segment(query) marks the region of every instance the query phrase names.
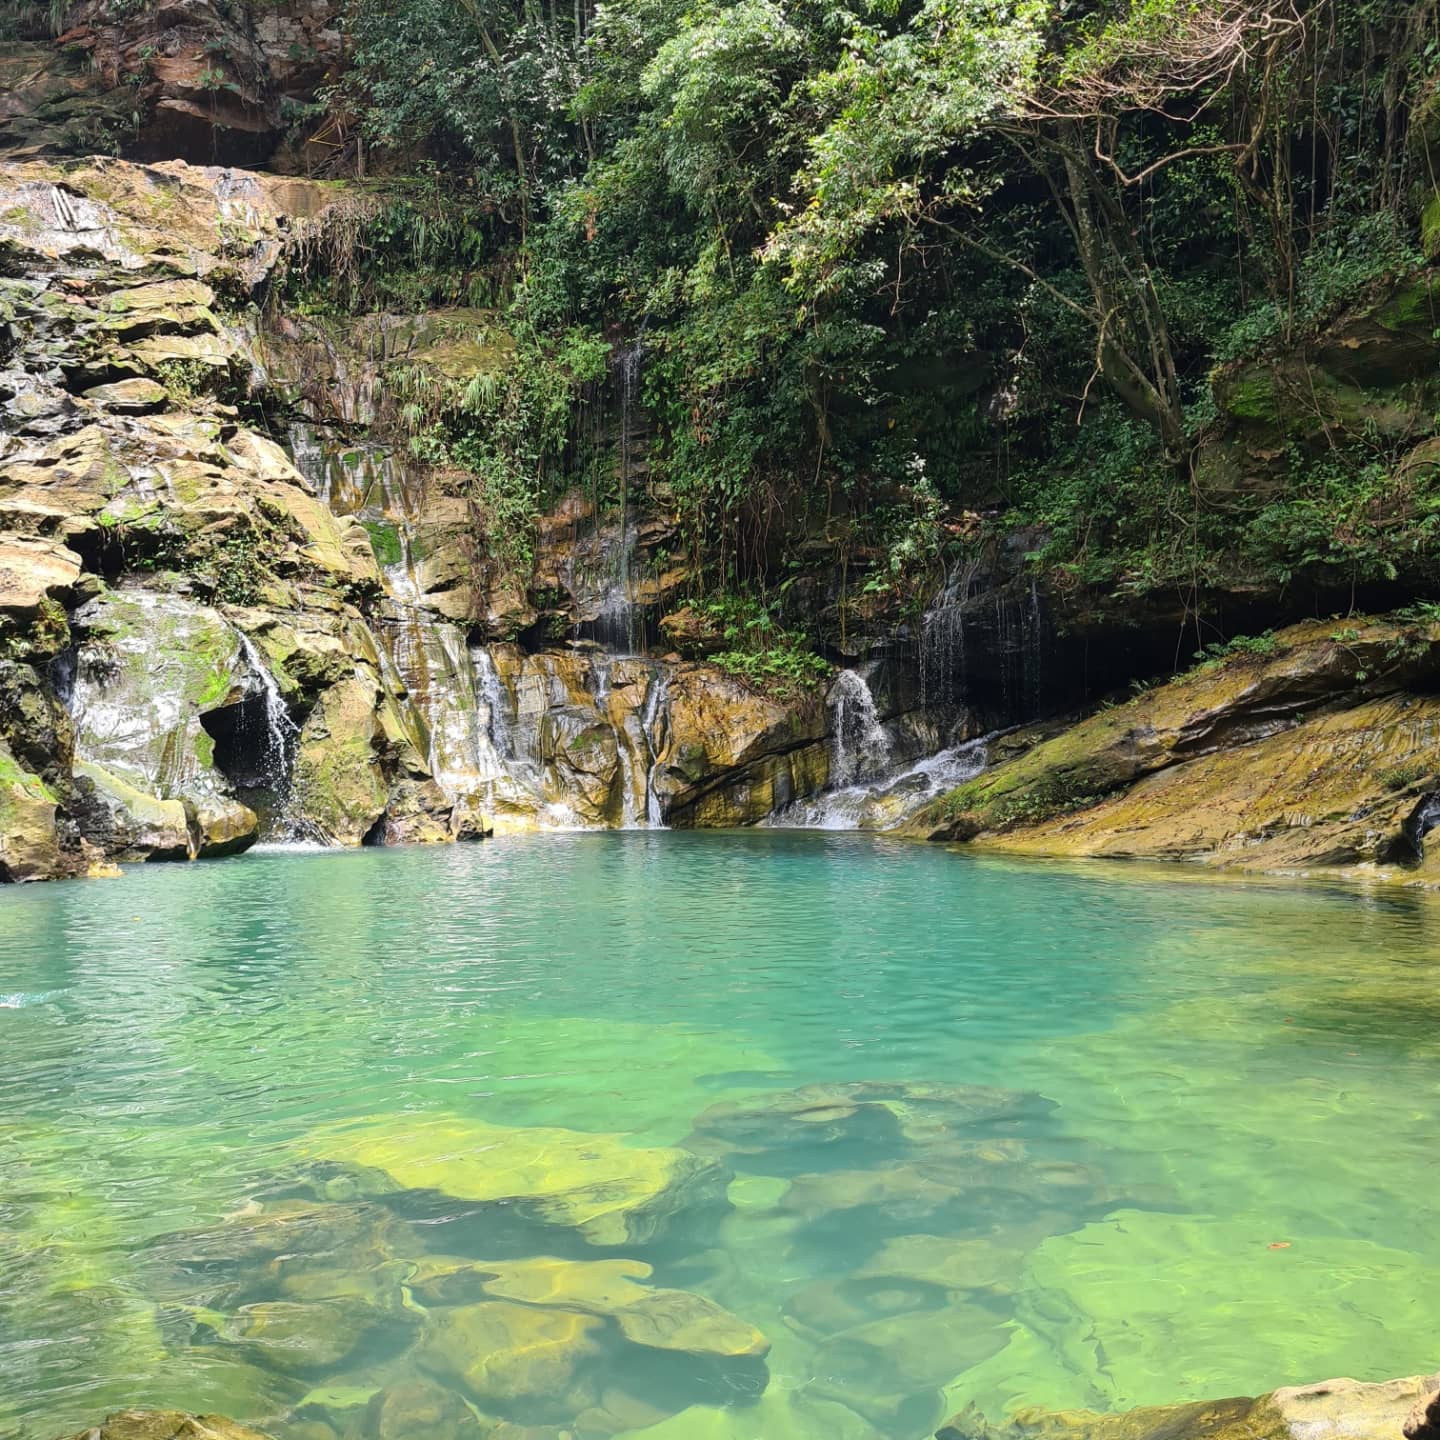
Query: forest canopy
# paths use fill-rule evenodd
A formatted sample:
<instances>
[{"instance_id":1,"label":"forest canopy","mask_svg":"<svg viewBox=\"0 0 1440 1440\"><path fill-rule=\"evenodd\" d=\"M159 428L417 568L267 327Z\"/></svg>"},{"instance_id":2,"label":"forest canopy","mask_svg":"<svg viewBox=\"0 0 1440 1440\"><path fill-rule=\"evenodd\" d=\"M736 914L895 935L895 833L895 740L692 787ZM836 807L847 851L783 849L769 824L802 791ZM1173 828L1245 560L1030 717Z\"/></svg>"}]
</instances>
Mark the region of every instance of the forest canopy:
<instances>
[{"instance_id":1,"label":"forest canopy","mask_svg":"<svg viewBox=\"0 0 1440 1440\"><path fill-rule=\"evenodd\" d=\"M1189 583L1200 565L1275 584L1315 566L1363 580L1395 573L1395 545L1422 548L1429 534L1364 524L1405 440L1358 419L1276 437L1286 484L1254 492L1217 479L1205 457L1218 423L1217 379L1250 360L1300 345L1343 311L1419 270L1440 234L1439 28L1434 0L886 0L842 5L831 0L573 0L351 0L351 64L341 96L376 147L427 171L434 214L380 217L392 242L372 253L415 258L440 223L462 228L517 347L508 379L417 418L418 444L471 468L488 512L519 524L583 460L567 398L598 382L615 347L643 346L643 400L656 426L653 479L682 515L695 547L731 581L773 582L816 528L877 555L878 584L902 588L955 541L957 515L1024 538L1030 560L1060 582L1135 589Z\"/></svg>"}]
</instances>

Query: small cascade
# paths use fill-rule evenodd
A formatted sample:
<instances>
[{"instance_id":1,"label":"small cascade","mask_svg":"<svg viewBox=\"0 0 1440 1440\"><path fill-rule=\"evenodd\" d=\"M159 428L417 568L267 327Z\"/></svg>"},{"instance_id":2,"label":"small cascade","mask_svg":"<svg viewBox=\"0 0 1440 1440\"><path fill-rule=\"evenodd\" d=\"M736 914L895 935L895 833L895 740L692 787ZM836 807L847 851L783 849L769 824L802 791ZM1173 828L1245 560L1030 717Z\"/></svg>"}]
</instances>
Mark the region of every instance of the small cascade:
<instances>
[{"instance_id":1,"label":"small cascade","mask_svg":"<svg viewBox=\"0 0 1440 1440\"><path fill-rule=\"evenodd\" d=\"M515 752L512 730L514 719L510 700L490 652L482 646L472 646L470 650L477 698L483 730L496 757L502 760L512 758Z\"/></svg>"},{"instance_id":2,"label":"small cascade","mask_svg":"<svg viewBox=\"0 0 1440 1440\"><path fill-rule=\"evenodd\" d=\"M240 650L252 677L259 687L261 730L252 740L250 748L259 760L257 779L274 797L263 838L272 841L298 838L298 826L292 815L294 753L299 730L290 715L272 671L251 638L237 631Z\"/></svg>"},{"instance_id":3,"label":"small cascade","mask_svg":"<svg viewBox=\"0 0 1440 1440\"><path fill-rule=\"evenodd\" d=\"M965 606L974 585L979 562L970 560L952 567L936 600L921 618L919 640L920 701L923 707L953 709L965 703L968 675Z\"/></svg>"},{"instance_id":4,"label":"small cascade","mask_svg":"<svg viewBox=\"0 0 1440 1440\"><path fill-rule=\"evenodd\" d=\"M650 759L646 774L646 826L652 829L666 829L662 805L654 784L656 761L665 744L665 731L668 727L669 671L659 670L651 681L642 717L642 731L649 749Z\"/></svg>"},{"instance_id":5,"label":"small cascade","mask_svg":"<svg viewBox=\"0 0 1440 1440\"><path fill-rule=\"evenodd\" d=\"M619 463L619 542L612 546L600 546L599 517L597 512L597 543L608 566L600 608L592 627L594 638L612 654L631 655L640 650L640 616L634 600L634 567L638 531L631 515L630 493L635 471L634 425L643 354L643 342L637 341L620 352L615 367L620 400Z\"/></svg>"},{"instance_id":6,"label":"small cascade","mask_svg":"<svg viewBox=\"0 0 1440 1440\"><path fill-rule=\"evenodd\" d=\"M832 713L831 763L830 770L832 782L842 786L883 773L891 764L891 744L879 718L873 695L864 677L856 670L844 670L837 677L826 700Z\"/></svg>"},{"instance_id":7,"label":"small cascade","mask_svg":"<svg viewBox=\"0 0 1440 1440\"><path fill-rule=\"evenodd\" d=\"M812 799L794 803L763 823L769 828L884 831L903 824L933 798L977 776L988 764L988 746L997 737L993 734L957 744L863 783L852 783L833 788Z\"/></svg>"}]
</instances>

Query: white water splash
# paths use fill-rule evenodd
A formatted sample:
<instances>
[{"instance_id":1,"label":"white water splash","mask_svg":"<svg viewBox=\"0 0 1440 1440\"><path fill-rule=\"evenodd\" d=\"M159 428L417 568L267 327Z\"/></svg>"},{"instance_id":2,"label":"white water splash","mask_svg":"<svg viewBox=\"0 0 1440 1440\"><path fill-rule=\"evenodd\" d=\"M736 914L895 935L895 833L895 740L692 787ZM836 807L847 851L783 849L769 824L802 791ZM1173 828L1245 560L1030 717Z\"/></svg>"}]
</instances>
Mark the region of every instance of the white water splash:
<instances>
[{"instance_id":1,"label":"white water splash","mask_svg":"<svg viewBox=\"0 0 1440 1440\"><path fill-rule=\"evenodd\" d=\"M856 670L843 670L837 677L826 699L832 714L831 771L832 782L843 786L884 773L890 766L892 757L890 741L880 721L874 698L864 677Z\"/></svg>"},{"instance_id":2,"label":"white water splash","mask_svg":"<svg viewBox=\"0 0 1440 1440\"><path fill-rule=\"evenodd\" d=\"M261 741L260 770L274 797L274 807L267 826L267 838L282 841L298 839L296 824L291 813L293 794L293 758L298 729L290 715L272 671L251 638L236 630L241 653L262 698L264 731Z\"/></svg>"},{"instance_id":3,"label":"white water splash","mask_svg":"<svg viewBox=\"0 0 1440 1440\"><path fill-rule=\"evenodd\" d=\"M766 827L833 830L888 830L905 822L933 798L977 776L988 763L988 745L995 735L987 735L940 751L864 783L853 783L833 788L809 800L797 801L763 822Z\"/></svg>"}]
</instances>

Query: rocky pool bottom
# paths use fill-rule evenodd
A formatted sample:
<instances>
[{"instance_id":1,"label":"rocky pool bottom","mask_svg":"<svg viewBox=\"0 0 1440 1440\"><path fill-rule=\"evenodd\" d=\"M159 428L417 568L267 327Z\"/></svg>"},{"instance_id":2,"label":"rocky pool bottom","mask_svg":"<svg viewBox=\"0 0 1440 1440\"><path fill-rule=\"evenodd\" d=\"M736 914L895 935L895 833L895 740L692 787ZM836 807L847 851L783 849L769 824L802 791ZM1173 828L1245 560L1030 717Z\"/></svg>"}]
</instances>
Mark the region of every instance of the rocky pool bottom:
<instances>
[{"instance_id":1,"label":"rocky pool bottom","mask_svg":"<svg viewBox=\"0 0 1440 1440\"><path fill-rule=\"evenodd\" d=\"M47 1440L135 1404L222 1414L284 1440L646 1436L656 1440L918 1440L966 1409L1001 1424L1023 1407L1104 1411L1266 1391L1339 1373L1371 1380L1432 1369L1440 1312L1433 1132L1440 1054L1433 995L1440 913L1433 897L1216 880L1173 870L992 859L855 835L633 833L509 837L488 846L245 856L196 867L142 867L107 886L59 885L0 894L0 1434Z\"/></svg>"}]
</instances>

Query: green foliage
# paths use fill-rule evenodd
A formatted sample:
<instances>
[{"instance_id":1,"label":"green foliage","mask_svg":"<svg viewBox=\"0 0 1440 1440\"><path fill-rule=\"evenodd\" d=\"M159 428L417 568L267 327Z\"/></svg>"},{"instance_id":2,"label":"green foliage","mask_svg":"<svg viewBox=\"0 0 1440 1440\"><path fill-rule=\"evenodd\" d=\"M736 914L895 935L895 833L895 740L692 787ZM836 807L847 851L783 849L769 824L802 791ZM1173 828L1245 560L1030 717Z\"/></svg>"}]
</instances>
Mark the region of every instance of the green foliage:
<instances>
[{"instance_id":1,"label":"green foliage","mask_svg":"<svg viewBox=\"0 0 1440 1440\"><path fill-rule=\"evenodd\" d=\"M1420 209L1434 192L1422 146L1396 141L1429 92L1440 36L1435 11L1318 0L1282 14L1255 0L1220 7L1173 0L1070 6L1051 0L893 0L847 8L826 0L609 0L565 10L487 0L351 0L354 67L342 98L362 115L366 134L424 177L341 207L294 248L284 298L314 311L464 303L502 309L514 355L459 386L418 368L406 383L404 422L420 459L464 471L494 549L523 565L538 507L569 483L607 492L604 424L577 423L576 410L604 411L608 356L638 345L652 497L679 516L686 555L704 588L746 586L770 595L803 555L845 574L837 621L919 607L946 557L947 534L1008 546L1066 593L1128 597L1425 576L1438 545L1434 480L1397 471L1402 437L1296 412L1257 357L1302 344L1350 305L1379 300L1420 266ZM1238 421L1279 431L1277 464L1256 479L1247 456L1215 481L1194 462ZM1434 308L1428 282L1400 288L1375 319L1415 340Z\"/></svg>"},{"instance_id":2,"label":"green foliage","mask_svg":"<svg viewBox=\"0 0 1440 1440\"><path fill-rule=\"evenodd\" d=\"M1195 666L1190 674L1208 673L1218 669L1235 659L1268 659L1282 653L1284 648L1279 638L1273 631L1268 630L1256 636L1239 635L1222 642L1213 642L1194 653Z\"/></svg>"},{"instance_id":3,"label":"green foliage","mask_svg":"<svg viewBox=\"0 0 1440 1440\"><path fill-rule=\"evenodd\" d=\"M815 688L830 674L832 667L814 648L813 641L800 631L786 628L781 619L781 602L777 599L763 599L753 594L723 592L697 603L695 609L724 640L726 648L713 656L713 663L756 689L783 699L792 699Z\"/></svg>"},{"instance_id":4,"label":"green foliage","mask_svg":"<svg viewBox=\"0 0 1440 1440\"><path fill-rule=\"evenodd\" d=\"M1430 778L1434 771L1433 766L1423 761L1413 761L1408 763L1382 770L1377 773L1377 778L1385 789L1392 791L1402 791Z\"/></svg>"}]
</instances>

